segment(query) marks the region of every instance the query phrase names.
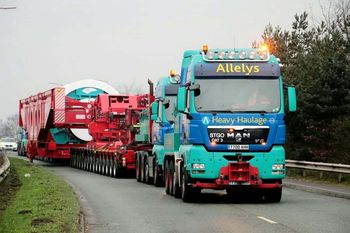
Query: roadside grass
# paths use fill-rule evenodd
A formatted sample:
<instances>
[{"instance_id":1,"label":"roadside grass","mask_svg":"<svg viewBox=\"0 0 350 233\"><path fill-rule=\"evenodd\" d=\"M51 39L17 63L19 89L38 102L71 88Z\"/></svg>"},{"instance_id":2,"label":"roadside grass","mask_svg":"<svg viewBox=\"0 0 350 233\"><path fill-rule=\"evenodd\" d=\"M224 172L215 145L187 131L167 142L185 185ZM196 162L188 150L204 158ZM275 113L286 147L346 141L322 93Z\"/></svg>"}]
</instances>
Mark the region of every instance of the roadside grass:
<instances>
[{"instance_id":1,"label":"roadside grass","mask_svg":"<svg viewBox=\"0 0 350 233\"><path fill-rule=\"evenodd\" d=\"M318 171L309 171L311 170L306 171L301 169L295 168L288 168L287 171L287 178L301 180L310 181L322 184L330 184L346 188L350 188L350 175L343 174L341 180L341 182L339 182L339 178L338 174L330 172L323 172L322 179L320 176L320 172Z\"/></svg>"},{"instance_id":2,"label":"roadside grass","mask_svg":"<svg viewBox=\"0 0 350 233\"><path fill-rule=\"evenodd\" d=\"M56 176L44 168L32 164L23 160L14 158L10 158L11 166L11 172L4 182L0 186L0 232L10 232L19 233L26 232L35 233L48 232L52 233L71 232L80 232L79 215L80 217L80 208L79 203L71 187L67 184L61 178Z\"/></svg>"}]
</instances>

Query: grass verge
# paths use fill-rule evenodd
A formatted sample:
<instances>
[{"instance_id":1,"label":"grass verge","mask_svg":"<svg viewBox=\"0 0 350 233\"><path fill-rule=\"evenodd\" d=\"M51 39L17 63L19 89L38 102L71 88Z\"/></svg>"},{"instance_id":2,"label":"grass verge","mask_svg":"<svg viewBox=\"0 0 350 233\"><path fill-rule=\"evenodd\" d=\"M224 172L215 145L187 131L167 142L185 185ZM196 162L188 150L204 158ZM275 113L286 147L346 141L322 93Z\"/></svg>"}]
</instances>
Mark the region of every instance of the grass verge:
<instances>
[{"instance_id":1,"label":"grass verge","mask_svg":"<svg viewBox=\"0 0 350 233\"><path fill-rule=\"evenodd\" d=\"M0 232L14 232L18 233L27 232L33 233L38 232L73 232L80 232L79 215L80 217L80 208L79 203L71 187L60 178L45 169L22 160L14 158L10 158L11 166L11 172L4 182L0 187Z\"/></svg>"}]
</instances>

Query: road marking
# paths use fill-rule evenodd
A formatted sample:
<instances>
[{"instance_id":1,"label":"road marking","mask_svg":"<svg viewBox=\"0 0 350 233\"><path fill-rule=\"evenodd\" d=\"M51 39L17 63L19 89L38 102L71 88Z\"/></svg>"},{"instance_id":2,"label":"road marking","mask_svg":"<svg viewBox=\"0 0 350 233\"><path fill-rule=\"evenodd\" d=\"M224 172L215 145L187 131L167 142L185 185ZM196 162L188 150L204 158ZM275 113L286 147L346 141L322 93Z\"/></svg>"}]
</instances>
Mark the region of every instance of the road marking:
<instances>
[{"instance_id":1,"label":"road marking","mask_svg":"<svg viewBox=\"0 0 350 233\"><path fill-rule=\"evenodd\" d=\"M272 224L276 224L278 223L274 221L267 218L261 216L257 216L257 218L258 218Z\"/></svg>"}]
</instances>

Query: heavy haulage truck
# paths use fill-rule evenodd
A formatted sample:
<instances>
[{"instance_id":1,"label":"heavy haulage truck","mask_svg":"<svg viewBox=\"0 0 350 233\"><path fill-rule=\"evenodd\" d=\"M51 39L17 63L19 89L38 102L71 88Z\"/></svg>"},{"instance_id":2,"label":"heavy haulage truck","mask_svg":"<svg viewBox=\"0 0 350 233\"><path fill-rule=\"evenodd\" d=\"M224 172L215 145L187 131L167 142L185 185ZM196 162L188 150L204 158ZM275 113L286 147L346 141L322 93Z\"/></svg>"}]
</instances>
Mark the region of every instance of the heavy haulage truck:
<instances>
[{"instance_id":1,"label":"heavy haulage truck","mask_svg":"<svg viewBox=\"0 0 350 233\"><path fill-rule=\"evenodd\" d=\"M153 176L156 184L160 184L160 178L164 177L166 193L179 197L186 201L190 201L198 195L202 189L226 190L229 195L234 195L238 192L253 191L267 201L274 202L279 202L282 194L282 180L285 176L285 152L284 148L286 127L284 122L285 110L285 102L284 90L287 92L289 111L296 111L296 93L294 87L285 87L282 79L279 60L268 52L266 48L262 47L258 49L220 49L210 50L205 45L201 51L196 50L185 51L183 58L180 80L178 89L167 89L162 80L158 84L154 103L152 105L152 119L155 124L152 136L154 144L152 152L137 152L137 179L146 182L150 182L148 177ZM177 100L176 107L170 104Z\"/></svg>"},{"instance_id":2,"label":"heavy haulage truck","mask_svg":"<svg viewBox=\"0 0 350 233\"><path fill-rule=\"evenodd\" d=\"M163 77L157 83L154 92L153 83L149 81L150 89L149 94L141 95L125 95L100 93L84 102L75 97L58 95L61 89L57 88L20 101L20 124L28 134L27 152L31 157L36 153L42 156L46 153L70 159L71 166L106 175L116 177L135 172L137 181L165 187L166 193L181 199L186 202L195 199L202 189L226 190L229 195L244 192L253 191L268 202L279 202L282 194L282 180L285 176L285 152L284 148L286 127L284 122L285 112L285 102L289 111L296 111L296 95L295 88L286 86L282 79L279 60L264 47L253 49L209 49L204 45L202 50L193 50L185 51L182 62L181 76L172 71L169 76ZM72 128L88 129L90 139L69 142L64 144L57 143L64 131L63 137L72 136ZM37 115L37 109L49 110ZM285 101L285 92L289 101Z\"/></svg>"}]
</instances>

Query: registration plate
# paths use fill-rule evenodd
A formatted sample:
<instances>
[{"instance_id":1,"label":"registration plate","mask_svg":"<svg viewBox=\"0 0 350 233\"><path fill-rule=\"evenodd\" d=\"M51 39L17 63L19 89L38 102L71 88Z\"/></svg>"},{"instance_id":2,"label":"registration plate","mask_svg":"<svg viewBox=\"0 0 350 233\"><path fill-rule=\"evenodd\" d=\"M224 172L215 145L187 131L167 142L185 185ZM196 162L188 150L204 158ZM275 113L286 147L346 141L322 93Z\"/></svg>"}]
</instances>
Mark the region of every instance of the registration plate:
<instances>
[{"instance_id":1,"label":"registration plate","mask_svg":"<svg viewBox=\"0 0 350 233\"><path fill-rule=\"evenodd\" d=\"M229 185L250 185L250 183L248 182L237 182L231 181L230 180Z\"/></svg>"},{"instance_id":2,"label":"registration plate","mask_svg":"<svg viewBox=\"0 0 350 233\"><path fill-rule=\"evenodd\" d=\"M228 149L231 150L249 150L249 145L228 145Z\"/></svg>"}]
</instances>

